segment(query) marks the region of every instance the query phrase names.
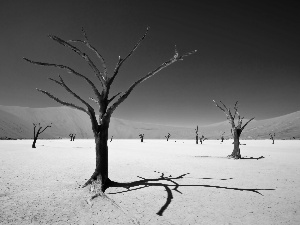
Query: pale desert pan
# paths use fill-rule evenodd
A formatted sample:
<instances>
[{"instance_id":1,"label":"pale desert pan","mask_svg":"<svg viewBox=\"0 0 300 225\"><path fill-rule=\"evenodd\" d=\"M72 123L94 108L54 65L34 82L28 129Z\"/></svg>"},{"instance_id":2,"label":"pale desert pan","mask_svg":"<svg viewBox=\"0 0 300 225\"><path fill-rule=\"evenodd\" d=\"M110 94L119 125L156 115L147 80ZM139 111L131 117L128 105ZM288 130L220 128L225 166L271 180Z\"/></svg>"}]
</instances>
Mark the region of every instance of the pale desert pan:
<instances>
[{"instance_id":1,"label":"pale desert pan","mask_svg":"<svg viewBox=\"0 0 300 225\"><path fill-rule=\"evenodd\" d=\"M127 188L110 188L105 192L110 199L103 197L97 197L88 204L88 200L91 195L88 188L84 189L78 187L93 173L95 159L94 140L76 140L72 143L68 140L38 140L36 149L31 148L32 140L0 141L0 224L147 224L281 224L300 224L300 140L275 140L274 146L270 140L253 140L241 141L241 156L254 159L233 160L225 157L231 153L233 146L231 140L225 140L222 144L216 140L205 141L203 145L197 145L191 140L147 140L143 143L138 140L115 140L109 142L109 175L112 180L120 182L129 182L147 179L152 179L147 187L147 182L140 182L138 186ZM258 159L261 155L266 158Z\"/></svg>"}]
</instances>

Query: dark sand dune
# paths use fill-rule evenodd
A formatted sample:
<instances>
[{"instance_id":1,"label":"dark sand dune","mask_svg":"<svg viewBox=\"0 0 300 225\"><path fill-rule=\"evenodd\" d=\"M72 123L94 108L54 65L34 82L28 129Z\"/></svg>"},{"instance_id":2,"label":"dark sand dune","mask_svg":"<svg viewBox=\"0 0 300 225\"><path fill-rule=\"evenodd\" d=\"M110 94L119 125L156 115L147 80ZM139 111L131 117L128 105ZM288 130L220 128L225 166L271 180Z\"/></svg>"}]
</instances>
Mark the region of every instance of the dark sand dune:
<instances>
[{"instance_id":1,"label":"dark sand dune","mask_svg":"<svg viewBox=\"0 0 300 225\"><path fill-rule=\"evenodd\" d=\"M77 138L94 138L91 129L91 124L88 115L78 110L66 107L33 108L13 106L0 106L0 138L32 138L33 134L33 127L32 123L36 123L40 122L42 126L52 123L52 127L46 130L41 136L41 138L69 138L69 133L75 133ZM112 118L109 131L109 135L115 138L133 139L137 139L140 133L145 134L145 139L163 139L168 132L172 134L171 139L195 139L195 133L194 128L188 128L167 126L134 122L116 118ZM277 133L275 138L282 139L290 139L294 137L300 139L300 111L290 114L270 119L258 121L254 120L247 126L242 135L242 139L264 139L269 138L269 133ZM229 122L225 121L220 123L199 127L199 134L212 139L218 139L223 132L226 132L224 137L231 138Z\"/></svg>"}]
</instances>

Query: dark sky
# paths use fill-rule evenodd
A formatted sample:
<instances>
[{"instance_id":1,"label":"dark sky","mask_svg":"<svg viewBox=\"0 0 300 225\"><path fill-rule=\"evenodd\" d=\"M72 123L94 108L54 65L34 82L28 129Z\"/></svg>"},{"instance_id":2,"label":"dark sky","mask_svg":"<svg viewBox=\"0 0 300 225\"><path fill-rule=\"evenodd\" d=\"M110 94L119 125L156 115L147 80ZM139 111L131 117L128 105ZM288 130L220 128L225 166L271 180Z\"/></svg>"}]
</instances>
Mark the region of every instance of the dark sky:
<instances>
[{"instance_id":1,"label":"dark sky","mask_svg":"<svg viewBox=\"0 0 300 225\"><path fill-rule=\"evenodd\" d=\"M197 48L198 53L170 66L138 86L127 99L118 108L112 116L124 119L151 123L193 127L197 125L204 125L224 121L226 116L213 104L212 100L221 100L232 107L237 99L240 104L240 114L246 118L254 117L259 120L279 116L300 110L299 100L300 96L300 4L296 1L292 2L284 1L267 3L263 1L173 1L112 0L84 1L40 1L24 0L16 1L11 0L0 2L0 105L8 105L32 107L43 107L60 106L60 104L35 90L37 88L47 90L64 100L77 103L63 88L47 79L49 77L56 78L60 73L72 89L85 98L94 95L87 84L82 80L57 68L41 67L25 62L21 57L26 57L33 60L63 64L71 67L97 81L90 69L79 56L48 38L48 34L56 35L65 40L82 38L81 27L85 28L90 41L106 59L111 75L119 55L124 57L146 31L146 27L151 26L148 36L130 59L123 66L113 86L112 94L126 90L133 82L173 56L175 43L180 54Z\"/></svg>"}]
</instances>

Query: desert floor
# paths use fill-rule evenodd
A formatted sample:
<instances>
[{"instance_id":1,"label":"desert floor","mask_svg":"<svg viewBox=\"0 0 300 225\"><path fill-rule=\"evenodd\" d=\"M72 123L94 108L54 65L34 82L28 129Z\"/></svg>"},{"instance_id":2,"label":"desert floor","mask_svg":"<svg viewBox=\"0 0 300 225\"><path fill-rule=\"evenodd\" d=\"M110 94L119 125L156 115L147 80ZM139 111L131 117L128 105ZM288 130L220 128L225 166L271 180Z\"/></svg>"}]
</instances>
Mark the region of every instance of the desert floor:
<instances>
[{"instance_id":1,"label":"desert floor","mask_svg":"<svg viewBox=\"0 0 300 225\"><path fill-rule=\"evenodd\" d=\"M268 140L260 140L242 141L241 152L244 157L266 157L258 160L254 159L233 160L225 157L231 153L233 146L231 140L225 140L222 144L216 140L205 141L203 145L197 145L191 140L145 140L144 144L137 140L114 140L109 143L109 175L111 180L122 182L130 182L144 179L154 179L146 183L127 189L120 187L107 189L106 194L110 199L103 197L97 197L88 204L86 200L90 198L89 188L79 188L91 175L94 169L95 161L94 140L76 140L72 143L68 140L38 140L36 149L31 148L32 140L0 140L0 224L136 224L261 224L300 224L300 140L276 140L274 145Z\"/></svg>"}]
</instances>

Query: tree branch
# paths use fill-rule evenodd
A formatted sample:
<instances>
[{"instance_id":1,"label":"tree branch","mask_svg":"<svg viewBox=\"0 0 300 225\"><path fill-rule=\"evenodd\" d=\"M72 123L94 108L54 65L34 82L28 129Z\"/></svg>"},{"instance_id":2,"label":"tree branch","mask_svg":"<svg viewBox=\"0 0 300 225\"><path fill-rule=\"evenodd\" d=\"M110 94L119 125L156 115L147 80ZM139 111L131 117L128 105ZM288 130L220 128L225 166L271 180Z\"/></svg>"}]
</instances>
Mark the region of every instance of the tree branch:
<instances>
[{"instance_id":1,"label":"tree branch","mask_svg":"<svg viewBox=\"0 0 300 225\"><path fill-rule=\"evenodd\" d=\"M60 75L58 75L60 80L61 81L54 80L56 79L48 78L51 80L63 87L71 94L76 98L81 101L84 105L86 105L88 109L92 109L91 105L90 105L79 96L70 89L65 83Z\"/></svg>"},{"instance_id":2,"label":"tree branch","mask_svg":"<svg viewBox=\"0 0 300 225\"><path fill-rule=\"evenodd\" d=\"M34 127L34 138L36 135L36 125L37 124L33 123Z\"/></svg>"},{"instance_id":3,"label":"tree branch","mask_svg":"<svg viewBox=\"0 0 300 225\"><path fill-rule=\"evenodd\" d=\"M234 128L235 128L234 118L231 113L230 111L222 101L220 101L224 107L225 108L223 108L216 103L214 99L213 101L217 107L221 109L224 113L226 115L227 119L231 125L233 129ZM227 110L228 114L226 112Z\"/></svg>"},{"instance_id":4,"label":"tree branch","mask_svg":"<svg viewBox=\"0 0 300 225\"><path fill-rule=\"evenodd\" d=\"M107 79L107 68L104 57L97 51L95 47L94 47L90 44L85 31L83 27L82 29L83 35L84 37L84 41L80 40L70 40L67 42L79 42L85 44L88 48L92 50L100 60L102 62L102 66L104 70L104 76L106 77L102 77L104 80Z\"/></svg>"},{"instance_id":5,"label":"tree branch","mask_svg":"<svg viewBox=\"0 0 300 225\"><path fill-rule=\"evenodd\" d=\"M86 81L92 88L97 98L100 99L101 97L101 96L98 90L94 84L90 79L83 75L77 72L71 68L67 66L59 64L47 63L40 62L34 61L28 59L23 57L23 59L29 62L30 63L43 66L49 66L56 67L64 69L66 69L68 72L80 77L86 80Z\"/></svg>"},{"instance_id":6,"label":"tree branch","mask_svg":"<svg viewBox=\"0 0 300 225\"><path fill-rule=\"evenodd\" d=\"M163 69L176 62L179 60L180 60L184 59L182 58L188 56L196 52L198 50L194 50L194 51L187 53L181 56L178 56L178 54L176 54L169 60L165 62L159 66L154 70L150 72L145 76L141 78L132 84L126 92L122 95L120 97L107 111L107 114L111 115L116 108L125 100L136 86L149 78L153 76L157 73Z\"/></svg>"},{"instance_id":7,"label":"tree branch","mask_svg":"<svg viewBox=\"0 0 300 225\"><path fill-rule=\"evenodd\" d=\"M215 100L212 101L215 103L216 107L217 107L221 110L226 114L227 117L228 115L226 113L225 109L224 109L217 104Z\"/></svg>"},{"instance_id":8,"label":"tree branch","mask_svg":"<svg viewBox=\"0 0 300 225\"><path fill-rule=\"evenodd\" d=\"M137 43L124 59L122 59L119 55L119 59L114 71L113 76L110 78L109 78L107 86L108 86L108 88L110 87L118 73L120 68L122 65L134 52L145 38L146 37L148 32L150 28L151 27L147 27L145 34L143 36Z\"/></svg>"},{"instance_id":9,"label":"tree branch","mask_svg":"<svg viewBox=\"0 0 300 225\"><path fill-rule=\"evenodd\" d=\"M71 107L82 111L86 113L87 113L89 112L85 109L72 103L70 103L63 101L49 93L49 92L39 89L36 90L45 94L52 99L63 105Z\"/></svg>"},{"instance_id":10,"label":"tree branch","mask_svg":"<svg viewBox=\"0 0 300 225\"><path fill-rule=\"evenodd\" d=\"M51 125L47 125L40 133L39 131L39 134L43 133L48 127L51 127Z\"/></svg>"},{"instance_id":11,"label":"tree branch","mask_svg":"<svg viewBox=\"0 0 300 225\"><path fill-rule=\"evenodd\" d=\"M86 53L84 53L80 50L74 46L65 41L58 37L53 35L48 35L49 37L50 38L55 41L64 46L69 48L83 58L89 65L93 70L100 81L102 85L103 89L105 86L105 80L96 66L90 58Z\"/></svg>"},{"instance_id":12,"label":"tree branch","mask_svg":"<svg viewBox=\"0 0 300 225\"><path fill-rule=\"evenodd\" d=\"M243 130L247 125L247 124L253 120L254 118L255 117L252 118L248 121L247 122L241 129Z\"/></svg>"},{"instance_id":13,"label":"tree branch","mask_svg":"<svg viewBox=\"0 0 300 225\"><path fill-rule=\"evenodd\" d=\"M112 97L108 100L108 104L113 101L116 97L122 93L123 92L120 92L118 93Z\"/></svg>"},{"instance_id":14,"label":"tree branch","mask_svg":"<svg viewBox=\"0 0 300 225\"><path fill-rule=\"evenodd\" d=\"M234 106L234 110L235 110L233 118L235 119L235 116L240 114L238 112L238 110L237 112L238 108L237 106L238 102L237 100Z\"/></svg>"}]
</instances>

